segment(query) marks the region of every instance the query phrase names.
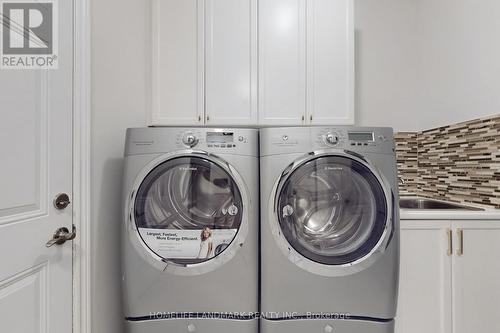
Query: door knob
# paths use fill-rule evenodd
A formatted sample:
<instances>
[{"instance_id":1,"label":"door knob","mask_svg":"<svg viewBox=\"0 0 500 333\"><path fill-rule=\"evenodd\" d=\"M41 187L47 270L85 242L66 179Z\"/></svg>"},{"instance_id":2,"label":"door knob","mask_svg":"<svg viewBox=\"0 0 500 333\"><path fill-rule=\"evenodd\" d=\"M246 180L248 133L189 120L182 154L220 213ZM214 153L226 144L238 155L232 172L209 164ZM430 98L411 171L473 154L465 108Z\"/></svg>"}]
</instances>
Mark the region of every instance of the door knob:
<instances>
[{"instance_id":1,"label":"door knob","mask_svg":"<svg viewBox=\"0 0 500 333\"><path fill-rule=\"evenodd\" d=\"M56 209L61 210L65 209L71 202L70 201L68 194L64 193L60 193L55 197L54 202L53 202Z\"/></svg>"},{"instance_id":2,"label":"door knob","mask_svg":"<svg viewBox=\"0 0 500 333\"><path fill-rule=\"evenodd\" d=\"M46 247L50 247L54 245L61 245L65 243L66 241L73 240L76 236L76 228L73 224L72 231L73 232L69 232L68 228L64 227L58 228L54 234L53 235L52 239L50 240L46 243Z\"/></svg>"}]
</instances>

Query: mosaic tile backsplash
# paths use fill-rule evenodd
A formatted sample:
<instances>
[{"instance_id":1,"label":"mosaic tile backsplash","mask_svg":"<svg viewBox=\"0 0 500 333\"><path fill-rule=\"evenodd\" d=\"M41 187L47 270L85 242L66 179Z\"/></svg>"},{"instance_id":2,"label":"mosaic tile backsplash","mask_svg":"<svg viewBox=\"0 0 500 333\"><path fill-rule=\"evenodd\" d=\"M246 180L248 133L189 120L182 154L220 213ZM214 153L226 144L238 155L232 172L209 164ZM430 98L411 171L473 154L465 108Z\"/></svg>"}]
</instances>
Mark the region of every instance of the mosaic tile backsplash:
<instances>
[{"instance_id":1,"label":"mosaic tile backsplash","mask_svg":"<svg viewBox=\"0 0 500 333\"><path fill-rule=\"evenodd\" d=\"M485 205L500 208L500 115L475 120L419 132L403 132L395 134L397 159L399 176L402 181L400 185L400 195L415 195L449 201Z\"/></svg>"}]
</instances>

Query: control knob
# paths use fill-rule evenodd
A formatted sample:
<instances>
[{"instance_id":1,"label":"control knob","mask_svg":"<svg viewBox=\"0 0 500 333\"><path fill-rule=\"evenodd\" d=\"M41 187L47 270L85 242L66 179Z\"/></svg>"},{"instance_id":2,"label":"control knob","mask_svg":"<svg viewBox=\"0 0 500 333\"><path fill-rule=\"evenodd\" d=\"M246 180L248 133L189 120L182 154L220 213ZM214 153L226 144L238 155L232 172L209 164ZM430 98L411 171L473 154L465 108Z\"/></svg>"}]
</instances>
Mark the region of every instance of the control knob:
<instances>
[{"instance_id":1,"label":"control knob","mask_svg":"<svg viewBox=\"0 0 500 333\"><path fill-rule=\"evenodd\" d=\"M186 146L191 147L195 147L198 142L198 138L197 140L196 136L191 133L187 133L183 136L182 141Z\"/></svg>"},{"instance_id":2,"label":"control knob","mask_svg":"<svg viewBox=\"0 0 500 333\"><path fill-rule=\"evenodd\" d=\"M331 145L335 145L339 142L339 138L338 135L331 133L329 133L325 135L325 139L326 143Z\"/></svg>"}]
</instances>

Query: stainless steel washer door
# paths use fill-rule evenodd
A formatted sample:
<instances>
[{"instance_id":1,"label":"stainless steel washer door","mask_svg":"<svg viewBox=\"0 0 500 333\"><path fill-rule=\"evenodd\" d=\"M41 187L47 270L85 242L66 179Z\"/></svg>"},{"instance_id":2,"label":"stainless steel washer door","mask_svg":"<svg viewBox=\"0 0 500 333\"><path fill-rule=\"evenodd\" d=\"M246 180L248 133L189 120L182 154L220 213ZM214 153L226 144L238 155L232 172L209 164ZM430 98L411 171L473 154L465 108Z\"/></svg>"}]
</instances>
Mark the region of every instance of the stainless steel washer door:
<instances>
[{"instance_id":1,"label":"stainless steel washer door","mask_svg":"<svg viewBox=\"0 0 500 333\"><path fill-rule=\"evenodd\" d=\"M229 173L216 163L208 159L196 156L183 156L166 160L149 172L140 185L134 203L134 220L139 233L144 243L156 254L168 262L183 265L195 264L210 260L221 254L231 243L237 234L242 222L243 204L240 190Z\"/></svg>"},{"instance_id":2,"label":"stainless steel washer door","mask_svg":"<svg viewBox=\"0 0 500 333\"><path fill-rule=\"evenodd\" d=\"M381 239L387 222L388 208L385 193L379 181L369 168L358 161L345 156L327 155L309 160L292 171L279 188L276 212L281 230L288 243L301 255L317 263L329 265L342 265L352 263L370 253Z\"/></svg>"}]
</instances>

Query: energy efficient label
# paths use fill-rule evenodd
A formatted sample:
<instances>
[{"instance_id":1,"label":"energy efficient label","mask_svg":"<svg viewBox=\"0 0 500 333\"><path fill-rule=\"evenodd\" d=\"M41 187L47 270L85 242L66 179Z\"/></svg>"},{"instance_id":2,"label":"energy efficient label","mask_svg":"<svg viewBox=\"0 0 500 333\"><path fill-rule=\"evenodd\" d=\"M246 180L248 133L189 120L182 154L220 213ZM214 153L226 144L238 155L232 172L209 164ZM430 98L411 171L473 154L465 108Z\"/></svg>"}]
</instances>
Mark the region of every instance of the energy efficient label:
<instances>
[{"instance_id":1,"label":"energy efficient label","mask_svg":"<svg viewBox=\"0 0 500 333\"><path fill-rule=\"evenodd\" d=\"M237 233L237 229L213 229L206 227L202 229L190 230L165 229L138 228L140 235L145 242L152 250L163 258L180 259L209 259L221 253L231 242Z\"/></svg>"}]
</instances>

